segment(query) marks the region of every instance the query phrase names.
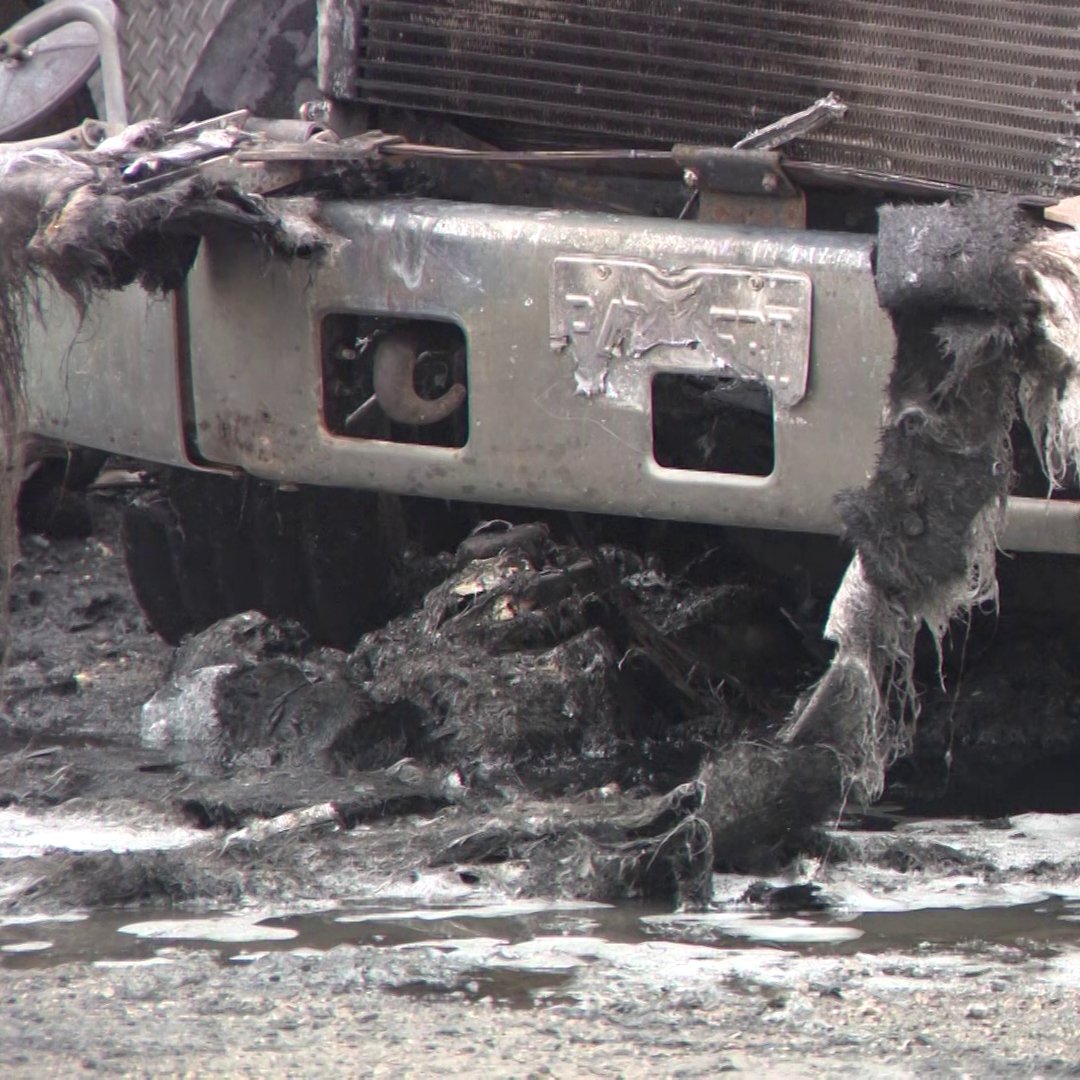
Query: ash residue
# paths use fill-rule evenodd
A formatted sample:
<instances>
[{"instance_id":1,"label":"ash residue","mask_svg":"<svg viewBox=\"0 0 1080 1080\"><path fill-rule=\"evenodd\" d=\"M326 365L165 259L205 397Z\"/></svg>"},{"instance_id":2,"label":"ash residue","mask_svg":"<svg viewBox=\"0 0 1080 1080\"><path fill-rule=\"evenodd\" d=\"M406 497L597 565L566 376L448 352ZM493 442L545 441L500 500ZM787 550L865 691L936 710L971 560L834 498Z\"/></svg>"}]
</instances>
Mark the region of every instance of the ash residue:
<instances>
[{"instance_id":1,"label":"ash residue","mask_svg":"<svg viewBox=\"0 0 1080 1080\"><path fill-rule=\"evenodd\" d=\"M465 540L455 556L432 556L421 576L441 565L443 578L409 610L366 634L348 652L319 646L295 625L251 613L225 619L189 639L176 653L167 682L143 710L143 739L150 744L226 765L261 754L281 763L322 761L328 768L374 770L408 758L424 766L455 769L464 783L495 790L504 785L565 795L611 784L661 789L693 777L709 748L750 724L752 696L757 729L781 719L799 637L777 607L769 612L766 580L729 566L726 581L695 582L624 546L557 541L545 526L534 525L482 532ZM786 587L774 581L773 601Z\"/></svg>"},{"instance_id":2,"label":"ash residue","mask_svg":"<svg viewBox=\"0 0 1080 1080\"><path fill-rule=\"evenodd\" d=\"M85 904L125 902L147 861L143 902L219 896L237 886L247 898L277 893L284 878L303 891L397 878L428 866L504 884L520 892L598 897L661 896L695 907L707 901L717 814L724 814L725 860L774 865L799 845L788 827L789 805L771 799L767 784L745 803L732 802L729 773L711 794L702 763L730 738L779 726L792 678L815 662L776 603L789 589L717 536L713 547L672 545L669 566L625 543L579 542L569 525L492 526L467 538L456 552L411 556L398 594L416 594L415 582L437 580L404 613L366 634L348 651L320 645L295 623L251 612L216 622L171 653L155 646L164 665L156 679L137 651L153 640L134 626L112 531L126 492L86 495L103 539L33 541L19 570L15 620L36 630L37 651L16 647L26 691L10 700L11 753L2 760L6 802L28 808L121 795L165 808L207 832L207 844L161 857L132 853L115 864L116 897L101 893L101 858L48 859L35 875L48 884L14 889L6 904L41 907L57 883L66 904L85 878ZM63 671L42 674L32 656L75 649ZM62 581L76 571L103 594L64 596ZM325 828L312 833L297 813L316 806L333 807ZM274 825L223 848L221 835L259 822ZM73 741L64 729L73 714L96 735ZM138 687L112 682L140 661ZM753 821L752 843L739 845L738 830ZM100 572L87 571L88 557L103 563ZM24 872L9 862L8 881Z\"/></svg>"},{"instance_id":3,"label":"ash residue","mask_svg":"<svg viewBox=\"0 0 1080 1080\"><path fill-rule=\"evenodd\" d=\"M777 787L803 791L799 770L781 765L746 798L749 744L736 754L737 768L701 769L721 734L741 730L748 722L749 663L736 689L725 689L725 669L740 659L723 629L753 608L763 586L738 578L702 587L673 576L626 547L556 542L546 527L536 524L474 534L445 565L448 573L413 609L363 636L349 653L316 646L297 628L251 613L227 618L188 640L177 652L165 684L142 709L143 744L177 755L195 780L184 797L185 811L196 821L237 826L250 814L284 814L319 797L331 797L342 821L356 823L382 814L451 811L416 844L429 864L502 862L523 865L519 889L600 897L662 894L693 906L706 902L713 863L713 822L723 817L724 862L774 865L797 845L791 816L814 821L840 794L834 769L813 781L810 800L777 798ZM797 637L777 613L771 647L798 649ZM779 720L784 682L771 690L756 680L755 703L773 698L773 718Z\"/></svg>"},{"instance_id":4,"label":"ash residue","mask_svg":"<svg viewBox=\"0 0 1080 1080\"><path fill-rule=\"evenodd\" d=\"M434 587L400 589L421 599L346 651L319 645L295 623L252 613L221 620L170 651L145 630L127 590L116 540L117 514L132 496L108 489L82 497L96 524L93 539L28 540L14 579L14 640L0 798L27 811L129 815L130 800L204 831L205 841L178 850L111 856L64 853L0 862L5 908L23 911L83 906L345 896L428 873L501 891L596 898L653 897L695 908L707 901L711 868L767 871L808 850L843 854L833 839L822 845L814 823L831 820L841 790L837 755L822 746L778 747L774 740L795 686L812 681L824 661L808 647L834 581L805 538L790 549L731 532L676 528L635 541L627 527L590 523L597 540L558 522L485 530L451 552L411 555L403 572ZM965 792L997 762L1003 783L1018 753L1005 720L987 720L983 681L1009 684L1019 706L1050 624L1070 617L1045 612L998 647L988 618L960 661L963 708L946 696L927 704L924 741L901 777L907 796L933 797L952 776ZM1047 775L1038 747L1060 758L1077 748L1070 685L1049 665L1027 772ZM792 550L821 582L810 596Z\"/></svg>"}]
</instances>

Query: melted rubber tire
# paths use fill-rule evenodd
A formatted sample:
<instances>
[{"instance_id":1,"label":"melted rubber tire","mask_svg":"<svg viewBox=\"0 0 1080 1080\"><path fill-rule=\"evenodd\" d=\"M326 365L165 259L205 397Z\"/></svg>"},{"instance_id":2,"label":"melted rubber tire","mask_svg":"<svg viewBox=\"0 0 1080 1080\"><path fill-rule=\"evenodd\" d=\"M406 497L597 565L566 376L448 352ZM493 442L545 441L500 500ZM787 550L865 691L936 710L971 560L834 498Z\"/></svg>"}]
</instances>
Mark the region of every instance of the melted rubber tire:
<instances>
[{"instance_id":1,"label":"melted rubber tire","mask_svg":"<svg viewBox=\"0 0 1080 1080\"><path fill-rule=\"evenodd\" d=\"M380 527L375 494L318 488L284 493L271 484L168 471L160 477L161 490L152 497L132 504L124 514L122 533L124 553L133 591L152 628L172 645L220 619L253 608L273 618L288 618L299 622L318 643L350 648L362 633L384 622L391 615L391 559Z\"/></svg>"},{"instance_id":2,"label":"melted rubber tire","mask_svg":"<svg viewBox=\"0 0 1080 1080\"><path fill-rule=\"evenodd\" d=\"M192 629L192 621L185 607L180 581L173 560L172 547L178 526L175 514L166 502L158 501L133 505L125 511L122 521L121 536L126 567L134 595L152 629L168 643L175 645Z\"/></svg>"}]
</instances>

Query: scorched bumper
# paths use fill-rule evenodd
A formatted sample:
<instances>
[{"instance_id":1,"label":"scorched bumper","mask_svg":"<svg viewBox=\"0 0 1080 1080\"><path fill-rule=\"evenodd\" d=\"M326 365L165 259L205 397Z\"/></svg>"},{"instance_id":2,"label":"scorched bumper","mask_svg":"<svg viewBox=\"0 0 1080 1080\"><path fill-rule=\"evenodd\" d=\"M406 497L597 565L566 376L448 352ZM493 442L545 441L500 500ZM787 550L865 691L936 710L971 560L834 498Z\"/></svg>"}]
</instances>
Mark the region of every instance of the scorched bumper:
<instances>
[{"instance_id":1,"label":"scorched bumper","mask_svg":"<svg viewBox=\"0 0 1080 1080\"><path fill-rule=\"evenodd\" d=\"M406 494L789 530L839 531L832 498L840 489L864 486L872 470L894 344L891 322L877 304L871 267L872 237L725 227L688 222L409 200L327 203L325 221L337 238L333 252L315 266L273 260L256 244L232 238L207 241L165 332L148 320L143 330L157 338L144 354L159 358L163 333L174 356L175 374L157 395L137 389L124 409L129 428L143 408L156 460L213 467L235 467L269 480L383 490ZM467 391L461 445L440 445L342 429L328 417L325 331L329 321L355 315L383 326L446 325L463 341ZM657 461L654 386L658 376L708 378L765 388L771 401L772 465L766 473L664 467ZM115 430L103 439L72 388L69 374L85 343L67 341L65 378L55 330L50 335L54 366L35 358L32 382L33 424L40 433L134 453L149 440L123 429L132 446L118 445ZM1080 522L1073 502L1013 499L1005 543L1019 549L1080 551ZM97 379L117 358L130 371L131 339L110 356L97 347ZM129 312L127 334L140 332Z\"/></svg>"}]
</instances>

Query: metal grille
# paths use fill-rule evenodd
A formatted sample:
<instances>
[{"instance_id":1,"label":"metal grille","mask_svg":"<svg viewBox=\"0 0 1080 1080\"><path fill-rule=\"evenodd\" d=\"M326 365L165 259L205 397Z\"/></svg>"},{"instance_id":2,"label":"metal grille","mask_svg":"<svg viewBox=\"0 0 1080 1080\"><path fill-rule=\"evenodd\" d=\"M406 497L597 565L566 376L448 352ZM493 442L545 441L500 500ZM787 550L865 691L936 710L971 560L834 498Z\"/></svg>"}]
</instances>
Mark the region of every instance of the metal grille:
<instances>
[{"instance_id":1,"label":"metal grille","mask_svg":"<svg viewBox=\"0 0 1080 1080\"><path fill-rule=\"evenodd\" d=\"M1080 189L1080 6L1072 0L1046 3L872 0L679 0L597 0L591 3L532 0L379 0L362 4L357 96L368 102L485 118L507 130L582 133L598 144L697 142L723 145L834 90L850 107L846 120L802 142L793 153L820 163L992 189L1051 194Z\"/></svg>"}]
</instances>

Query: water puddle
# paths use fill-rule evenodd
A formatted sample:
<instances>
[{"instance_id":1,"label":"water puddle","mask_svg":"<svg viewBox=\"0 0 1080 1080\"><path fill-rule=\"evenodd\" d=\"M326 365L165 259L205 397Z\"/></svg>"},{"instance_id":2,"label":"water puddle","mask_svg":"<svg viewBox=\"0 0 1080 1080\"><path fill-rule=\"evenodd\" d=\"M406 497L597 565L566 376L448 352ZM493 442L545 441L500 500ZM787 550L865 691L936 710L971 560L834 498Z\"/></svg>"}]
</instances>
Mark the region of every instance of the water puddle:
<instances>
[{"instance_id":1,"label":"water puddle","mask_svg":"<svg viewBox=\"0 0 1080 1080\"><path fill-rule=\"evenodd\" d=\"M29 969L75 961L108 967L169 964L191 950L209 951L224 964L251 964L272 953L322 956L342 945L400 958L404 974L394 986L399 993L455 992L514 1005L557 1000L585 973L609 972L623 979L709 984L742 977L788 979L856 956L883 970L916 971L924 979L947 967L976 975L986 957L1000 964L1040 963L1080 982L1080 877L1068 867L1080 864L1080 817L1076 816L1028 815L1000 827L967 822L910 822L888 834L867 831L854 838L867 849L886 841L951 846L965 857L951 870L899 870L880 860L820 868L820 886L796 885L795 903L771 913L743 898L751 879L716 877L716 911L680 915L653 905L505 899L471 885L454 894L417 884L414 894L360 898L322 909L146 911L135 909L0 919L0 968ZM33 856L57 847L69 851L139 851L207 843L207 832L181 828L163 818L94 818L72 806L33 816L11 807L0 811L0 859ZM1052 854L1061 871L1051 884L1037 872ZM793 883L776 880L767 887L783 894ZM906 966L893 963L897 956L913 960Z\"/></svg>"},{"instance_id":2,"label":"water puddle","mask_svg":"<svg viewBox=\"0 0 1080 1080\"><path fill-rule=\"evenodd\" d=\"M572 1004L574 999L570 992L573 982L573 973L563 973L504 970L485 973L481 971L459 983L455 988L455 992L472 1001L489 1000L496 1004L513 1008L529 1008L539 1004ZM421 978L390 988L390 992L418 999L422 999L446 993L445 989Z\"/></svg>"},{"instance_id":3,"label":"water puddle","mask_svg":"<svg viewBox=\"0 0 1080 1080\"><path fill-rule=\"evenodd\" d=\"M77 961L101 963L161 962L181 948L212 950L226 962L244 963L267 951L310 951L319 955L342 944L404 951L436 950L482 972L505 968L521 972L565 973L598 961L632 968L643 963L708 961L719 952L741 952L750 947L811 956L964 949L975 951L1001 946L1021 949L1025 956L1045 956L1080 948L1080 900L1053 896L1036 903L979 909L925 908L905 912L823 913L777 917L743 909L680 915L644 906L504 901L412 909L374 904L296 914L267 914L227 911L186 916L122 910L0 921L0 966L23 968Z\"/></svg>"}]
</instances>

